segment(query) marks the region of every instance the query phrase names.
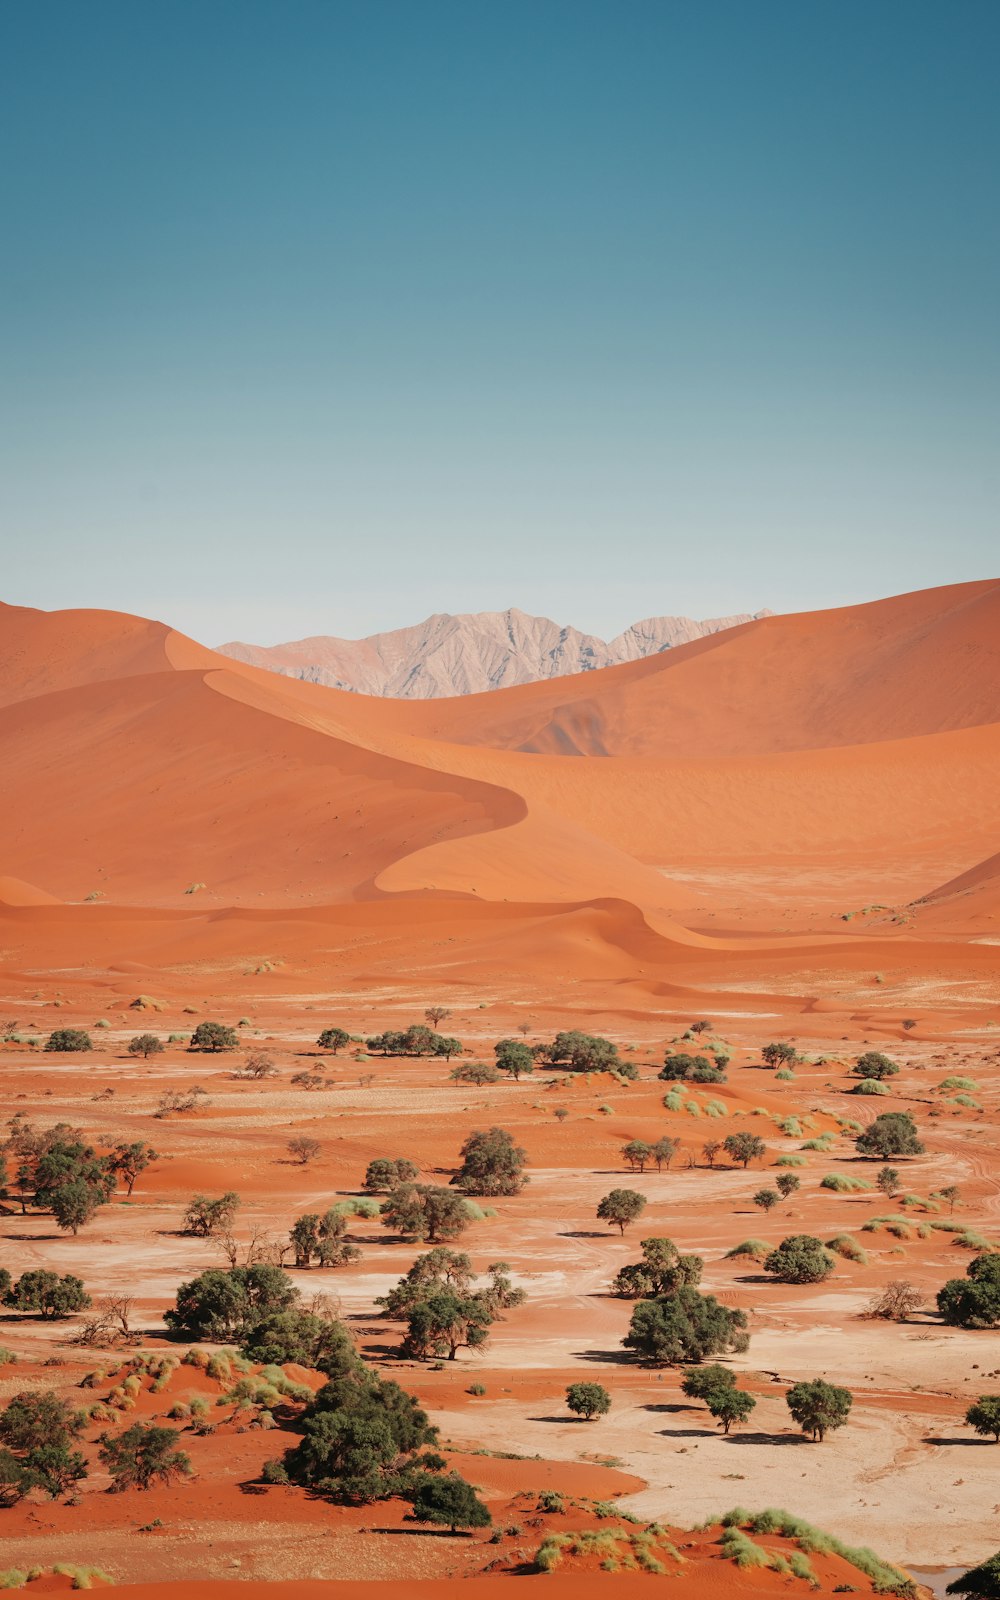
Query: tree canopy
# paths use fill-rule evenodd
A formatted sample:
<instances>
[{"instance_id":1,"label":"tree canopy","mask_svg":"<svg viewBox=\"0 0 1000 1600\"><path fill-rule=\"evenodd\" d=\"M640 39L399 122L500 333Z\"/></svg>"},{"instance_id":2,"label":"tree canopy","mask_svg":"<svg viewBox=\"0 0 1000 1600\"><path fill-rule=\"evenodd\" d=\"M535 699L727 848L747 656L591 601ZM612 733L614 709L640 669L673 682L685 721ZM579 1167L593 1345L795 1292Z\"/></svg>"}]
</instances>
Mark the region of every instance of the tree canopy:
<instances>
[{"instance_id":1,"label":"tree canopy","mask_svg":"<svg viewBox=\"0 0 1000 1600\"><path fill-rule=\"evenodd\" d=\"M840 1428L847 1422L853 1401L852 1391L818 1379L800 1382L786 1392L786 1402L793 1418L800 1428L815 1441L822 1442L827 1432Z\"/></svg>"},{"instance_id":2,"label":"tree canopy","mask_svg":"<svg viewBox=\"0 0 1000 1600\"><path fill-rule=\"evenodd\" d=\"M702 1362L711 1357L745 1349L748 1343L746 1313L724 1307L711 1295L703 1295L693 1288L681 1288L671 1295L641 1302L633 1310L630 1329L623 1342L643 1360L658 1365Z\"/></svg>"}]
</instances>

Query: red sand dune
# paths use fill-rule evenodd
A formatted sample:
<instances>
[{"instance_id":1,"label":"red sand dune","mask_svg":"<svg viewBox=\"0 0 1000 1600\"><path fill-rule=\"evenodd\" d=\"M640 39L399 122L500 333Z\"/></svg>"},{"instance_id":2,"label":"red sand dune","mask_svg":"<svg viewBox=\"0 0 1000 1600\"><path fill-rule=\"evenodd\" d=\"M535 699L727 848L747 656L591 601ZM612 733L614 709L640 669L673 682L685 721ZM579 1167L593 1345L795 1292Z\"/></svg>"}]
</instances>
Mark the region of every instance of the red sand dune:
<instances>
[{"instance_id":1,"label":"red sand dune","mask_svg":"<svg viewBox=\"0 0 1000 1600\"><path fill-rule=\"evenodd\" d=\"M734 906L753 874L774 877L773 898L812 904L818 878L829 905L902 904L989 854L995 843L992 797L1000 781L1000 583L938 589L844 610L761 620L634 664L460 700L419 702L372 699L283 678L222 658L159 624L108 612L43 613L4 607L0 670L4 873L33 887L0 895L24 931L47 897L98 905L52 907L33 935L103 945L111 959L116 938L109 906L181 908L190 914L172 941L204 961L228 947L230 906L281 917L293 950L315 938L296 919L305 908L322 908L331 961L350 941L406 939L426 949L428 905L447 903L452 970L484 971L507 951L522 971L535 961L570 979L693 983L725 962L768 959L776 975L813 962L850 969L876 964L875 939L909 945L918 967L938 957L919 937L980 931L989 885L950 898L946 920L924 906L909 924L846 925L831 918L755 929L705 922L711 905ZM132 957L150 925L121 924L119 955ZM147 952L172 944L171 924L159 924ZM374 922L361 917L367 903L383 908Z\"/></svg>"}]
</instances>

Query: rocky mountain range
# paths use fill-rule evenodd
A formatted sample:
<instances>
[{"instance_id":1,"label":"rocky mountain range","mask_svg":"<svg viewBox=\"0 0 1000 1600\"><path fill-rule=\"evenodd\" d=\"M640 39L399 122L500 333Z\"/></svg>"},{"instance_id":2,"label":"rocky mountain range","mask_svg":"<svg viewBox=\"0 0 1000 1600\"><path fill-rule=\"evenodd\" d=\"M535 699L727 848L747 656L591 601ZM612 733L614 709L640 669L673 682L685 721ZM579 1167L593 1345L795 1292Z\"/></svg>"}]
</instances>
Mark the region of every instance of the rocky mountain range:
<instances>
[{"instance_id":1,"label":"rocky mountain range","mask_svg":"<svg viewBox=\"0 0 1000 1600\"><path fill-rule=\"evenodd\" d=\"M583 672L638 659L773 614L767 610L702 621L672 615L641 620L610 641L513 609L472 614L436 614L417 625L353 640L321 635L270 647L235 641L217 647L232 658L294 678L375 696L426 699L484 692L536 680Z\"/></svg>"}]
</instances>

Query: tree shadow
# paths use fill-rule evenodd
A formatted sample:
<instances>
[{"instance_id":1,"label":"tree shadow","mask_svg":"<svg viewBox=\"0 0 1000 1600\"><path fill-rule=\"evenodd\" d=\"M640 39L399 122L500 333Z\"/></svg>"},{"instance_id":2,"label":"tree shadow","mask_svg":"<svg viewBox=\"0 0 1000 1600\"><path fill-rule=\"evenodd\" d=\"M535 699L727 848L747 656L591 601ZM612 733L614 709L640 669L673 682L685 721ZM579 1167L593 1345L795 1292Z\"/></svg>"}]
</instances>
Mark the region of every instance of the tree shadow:
<instances>
[{"instance_id":1,"label":"tree shadow","mask_svg":"<svg viewBox=\"0 0 1000 1600\"><path fill-rule=\"evenodd\" d=\"M695 1410L697 1408L681 1403L654 1403L644 1405L642 1409L647 1412L657 1414L673 1414Z\"/></svg>"},{"instance_id":2,"label":"tree shadow","mask_svg":"<svg viewBox=\"0 0 1000 1600\"><path fill-rule=\"evenodd\" d=\"M692 1429L664 1429L658 1430L658 1436L676 1438L691 1438L700 1439L719 1436L712 1428Z\"/></svg>"},{"instance_id":3,"label":"tree shadow","mask_svg":"<svg viewBox=\"0 0 1000 1600\"><path fill-rule=\"evenodd\" d=\"M974 1447L983 1446L989 1448L997 1448L998 1441L986 1438L927 1436L920 1441L928 1445L943 1446L957 1446Z\"/></svg>"},{"instance_id":4,"label":"tree shadow","mask_svg":"<svg viewBox=\"0 0 1000 1600\"><path fill-rule=\"evenodd\" d=\"M534 1422L576 1426L581 1424L585 1426L588 1420L582 1417L558 1415L528 1417L527 1421Z\"/></svg>"},{"instance_id":5,"label":"tree shadow","mask_svg":"<svg viewBox=\"0 0 1000 1600\"><path fill-rule=\"evenodd\" d=\"M573 1358L591 1362L620 1365L634 1365L634 1358L631 1353L617 1349L612 1351L592 1350L577 1351L573 1352Z\"/></svg>"},{"instance_id":6,"label":"tree shadow","mask_svg":"<svg viewBox=\"0 0 1000 1600\"><path fill-rule=\"evenodd\" d=\"M727 1442L731 1444L765 1444L776 1445L803 1446L814 1442L807 1439L805 1435L788 1433L776 1434L771 1434L760 1432L743 1432L738 1434L732 1433L725 1437Z\"/></svg>"},{"instance_id":7,"label":"tree shadow","mask_svg":"<svg viewBox=\"0 0 1000 1600\"><path fill-rule=\"evenodd\" d=\"M609 1237L609 1233L599 1230L577 1230L558 1233L557 1237L591 1239L603 1239Z\"/></svg>"}]
</instances>

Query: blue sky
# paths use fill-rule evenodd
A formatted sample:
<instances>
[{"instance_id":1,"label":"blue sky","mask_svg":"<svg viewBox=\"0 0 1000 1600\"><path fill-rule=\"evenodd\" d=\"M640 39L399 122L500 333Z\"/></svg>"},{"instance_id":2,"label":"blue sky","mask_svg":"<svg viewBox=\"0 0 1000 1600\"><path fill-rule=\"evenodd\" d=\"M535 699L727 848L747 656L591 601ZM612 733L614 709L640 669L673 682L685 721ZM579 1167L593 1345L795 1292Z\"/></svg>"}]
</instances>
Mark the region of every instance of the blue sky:
<instances>
[{"instance_id":1,"label":"blue sky","mask_svg":"<svg viewBox=\"0 0 1000 1600\"><path fill-rule=\"evenodd\" d=\"M267 642L318 632L358 635L441 611L524 607L609 636L642 615L817 607L998 573L1000 481L1000 106L1000 7L992 0L322 0L12 0L0 10L0 404L0 524L4 540L3 599L47 607L102 604L161 617L212 643L236 636Z\"/></svg>"}]
</instances>

